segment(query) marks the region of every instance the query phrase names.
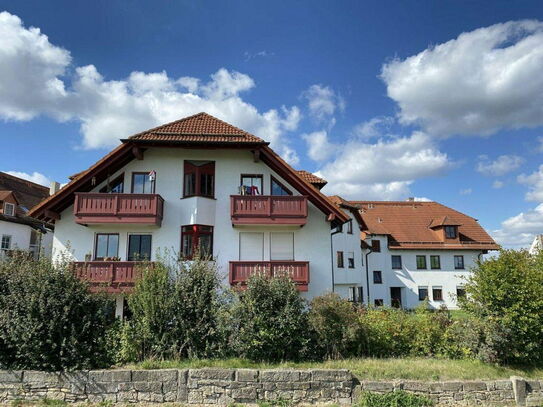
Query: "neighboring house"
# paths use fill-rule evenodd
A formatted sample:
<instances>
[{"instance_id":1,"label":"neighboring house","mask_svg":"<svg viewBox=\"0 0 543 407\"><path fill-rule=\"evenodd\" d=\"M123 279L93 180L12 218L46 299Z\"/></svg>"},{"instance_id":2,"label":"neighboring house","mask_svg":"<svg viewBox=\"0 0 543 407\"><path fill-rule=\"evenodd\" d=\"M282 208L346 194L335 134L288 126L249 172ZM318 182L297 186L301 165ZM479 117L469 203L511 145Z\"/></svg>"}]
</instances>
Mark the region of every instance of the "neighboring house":
<instances>
[{"instance_id":1,"label":"neighboring house","mask_svg":"<svg viewBox=\"0 0 543 407\"><path fill-rule=\"evenodd\" d=\"M344 226L341 234L333 236L333 248L337 257L335 261L336 270L334 274L335 280L349 286L365 286L365 303L412 308L416 307L423 300L428 299L431 306L436 308L444 305L452 309L457 307L456 298L464 294L463 285L476 261L484 254L499 247L475 219L436 202L394 201L344 201L337 197L333 197L334 201L358 209L361 217L361 233L358 237L362 240L361 259L364 263L363 276L350 275L344 265L345 275L337 267L343 254L354 247L356 239L355 234L348 236ZM336 291L343 295L344 288L336 283ZM348 281L341 280L344 276Z\"/></svg>"},{"instance_id":2,"label":"neighboring house","mask_svg":"<svg viewBox=\"0 0 543 407\"><path fill-rule=\"evenodd\" d=\"M35 259L41 256L51 257L53 227L49 223L32 218L27 215L29 209L49 196L50 189L35 183L4 173L0 171L0 258L8 256L16 250L30 251Z\"/></svg>"},{"instance_id":3,"label":"neighboring house","mask_svg":"<svg viewBox=\"0 0 543 407\"><path fill-rule=\"evenodd\" d=\"M123 294L133 289L137 263L144 259L155 261L163 249L170 249L189 260L198 249L214 257L226 283L233 285L244 284L250 274L261 271L271 274L286 272L292 276L299 289L308 298L333 290L331 269L330 230L349 220L348 216L318 190L326 181L293 169L271 149L265 141L205 113L200 113L132 136L88 169L73 176L70 183L33 209L31 215L43 221L54 222L55 232L53 248L54 257L68 252L80 277L90 281L95 289L104 289L117 295L117 314L123 314Z\"/></svg>"},{"instance_id":4,"label":"neighboring house","mask_svg":"<svg viewBox=\"0 0 543 407\"><path fill-rule=\"evenodd\" d=\"M539 234L540 235L536 235L529 249L529 253L533 255L538 253L543 247L543 235Z\"/></svg>"}]
</instances>

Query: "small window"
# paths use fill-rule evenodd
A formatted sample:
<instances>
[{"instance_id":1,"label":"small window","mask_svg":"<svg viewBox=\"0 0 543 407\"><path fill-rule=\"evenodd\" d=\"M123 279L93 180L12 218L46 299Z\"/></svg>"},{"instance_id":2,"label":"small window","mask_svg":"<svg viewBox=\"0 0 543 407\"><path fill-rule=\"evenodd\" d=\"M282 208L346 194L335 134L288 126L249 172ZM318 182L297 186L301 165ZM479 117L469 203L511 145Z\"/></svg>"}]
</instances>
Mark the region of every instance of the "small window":
<instances>
[{"instance_id":1,"label":"small window","mask_svg":"<svg viewBox=\"0 0 543 407\"><path fill-rule=\"evenodd\" d=\"M5 202L4 205L4 214L8 216L14 216L15 212L15 205L11 203Z\"/></svg>"},{"instance_id":2,"label":"small window","mask_svg":"<svg viewBox=\"0 0 543 407\"><path fill-rule=\"evenodd\" d=\"M455 269L464 269L464 256L462 255L455 255L454 258L454 263Z\"/></svg>"},{"instance_id":3,"label":"small window","mask_svg":"<svg viewBox=\"0 0 543 407\"><path fill-rule=\"evenodd\" d=\"M214 198L214 187L215 165L215 161L208 161L186 160L184 164L183 193L183 197L200 196Z\"/></svg>"},{"instance_id":4,"label":"small window","mask_svg":"<svg viewBox=\"0 0 543 407\"><path fill-rule=\"evenodd\" d=\"M347 233L349 234L353 234L353 226L352 219L350 220L346 223L347 227Z\"/></svg>"},{"instance_id":5,"label":"small window","mask_svg":"<svg viewBox=\"0 0 543 407\"><path fill-rule=\"evenodd\" d=\"M271 195L278 196L285 196L292 195L292 192L280 182L275 178L272 175L271 178L270 182L271 188Z\"/></svg>"},{"instance_id":6,"label":"small window","mask_svg":"<svg viewBox=\"0 0 543 407\"><path fill-rule=\"evenodd\" d=\"M182 226L181 251L182 255L187 259L191 259L198 252L204 257L212 255L213 233L213 226L195 225Z\"/></svg>"},{"instance_id":7,"label":"small window","mask_svg":"<svg viewBox=\"0 0 543 407\"><path fill-rule=\"evenodd\" d=\"M439 287L434 286L433 288L432 286L432 292L433 300L436 301L443 301L442 288L443 287L437 286Z\"/></svg>"},{"instance_id":8,"label":"small window","mask_svg":"<svg viewBox=\"0 0 543 407\"><path fill-rule=\"evenodd\" d=\"M445 232L446 238L453 239L457 237L457 227L455 226L445 226Z\"/></svg>"},{"instance_id":9,"label":"small window","mask_svg":"<svg viewBox=\"0 0 543 407\"><path fill-rule=\"evenodd\" d=\"M371 243L371 248L372 252L380 252L381 250L380 244L380 240L372 240Z\"/></svg>"},{"instance_id":10,"label":"small window","mask_svg":"<svg viewBox=\"0 0 543 407\"><path fill-rule=\"evenodd\" d=\"M380 307L384 305L384 303L383 299L376 299L375 298L374 303L376 307Z\"/></svg>"},{"instance_id":11,"label":"small window","mask_svg":"<svg viewBox=\"0 0 543 407\"><path fill-rule=\"evenodd\" d=\"M460 286L459 285L456 289L456 292L457 298L464 298L466 296L466 292L464 287Z\"/></svg>"},{"instance_id":12,"label":"small window","mask_svg":"<svg viewBox=\"0 0 543 407\"><path fill-rule=\"evenodd\" d=\"M418 297L419 301L423 301L427 299L428 297L428 287L418 287Z\"/></svg>"},{"instance_id":13,"label":"small window","mask_svg":"<svg viewBox=\"0 0 543 407\"><path fill-rule=\"evenodd\" d=\"M401 255L392 255L391 257L392 269L402 269L402 262Z\"/></svg>"},{"instance_id":14,"label":"small window","mask_svg":"<svg viewBox=\"0 0 543 407\"><path fill-rule=\"evenodd\" d=\"M337 267L339 268L343 268L344 266L344 255L343 251L337 251Z\"/></svg>"},{"instance_id":15,"label":"small window","mask_svg":"<svg viewBox=\"0 0 543 407\"><path fill-rule=\"evenodd\" d=\"M107 258L118 258L119 234L108 234L100 233L96 235L95 252L95 260L103 260Z\"/></svg>"},{"instance_id":16,"label":"small window","mask_svg":"<svg viewBox=\"0 0 543 407\"><path fill-rule=\"evenodd\" d=\"M354 302L356 301L356 287L352 286L354 287L349 287L349 301Z\"/></svg>"},{"instance_id":17,"label":"small window","mask_svg":"<svg viewBox=\"0 0 543 407\"><path fill-rule=\"evenodd\" d=\"M146 234L142 235L134 234L129 235L128 254L128 261L142 261L151 259L151 235Z\"/></svg>"},{"instance_id":18,"label":"small window","mask_svg":"<svg viewBox=\"0 0 543 407\"><path fill-rule=\"evenodd\" d=\"M155 194L155 177L154 172L136 172L132 174L132 181L131 192L139 194Z\"/></svg>"},{"instance_id":19,"label":"small window","mask_svg":"<svg viewBox=\"0 0 543 407\"><path fill-rule=\"evenodd\" d=\"M1 243L0 245L0 249L6 250L10 250L11 248L11 239L12 239L11 235L2 235Z\"/></svg>"},{"instance_id":20,"label":"small window","mask_svg":"<svg viewBox=\"0 0 543 407\"><path fill-rule=\"evenodd\" d=\"M382 284L382 275L381 271L377 270L374 270L373 273L373 280L374 284Z\"/></svg>"},{"instance_id":21,"label":"small window","mask_svg":"<svg viewBox=\"0 0 543 407\"><path fill-rule=\"evenodd\" d=\"M440 256L438 255L431 255L430 257L431 269L441 269L440 262Z\"/></svg>"},{"instance_id":22,"label":"small window","mask_svg":"<svg viewBox=\"0 0 543 407\"><path fill-rule=\"evenodd\" d=\"M124 191L124 174L122 174L116 178L112 181L111 182L107 182L106 185L99 190L100 193L123 193Z\"/></svg>"},{"instance_id":23,"label":"small window","mask_svg":"<svg viewBox=\"0 0 543 407\"><path fill-rule=\"evenodd\" d=\"M348 268L355 268L354 252L347 252Z\"/></svg>"},{"instance_id":24,"label":"small window","mask_svg":"<svg viewBox=\"0 0 543 407\"><path fill-rule=\"evenodd\" d=\"M417 255L416 257L416 261L417 269L427 269L426 258L426 256L422 255Z\"/></svg>"},{"instance_id":25,"label":"small window","mask_svg":"<svg viewBox=\"0 0 543 407\"><path fill-rule=\"evenodd\" d=\"M241 179L240 192L241 195L263 195L263 175L259 174L255 174L251 175L249 174L241 175Z\"/></svg>"}]
</instances>

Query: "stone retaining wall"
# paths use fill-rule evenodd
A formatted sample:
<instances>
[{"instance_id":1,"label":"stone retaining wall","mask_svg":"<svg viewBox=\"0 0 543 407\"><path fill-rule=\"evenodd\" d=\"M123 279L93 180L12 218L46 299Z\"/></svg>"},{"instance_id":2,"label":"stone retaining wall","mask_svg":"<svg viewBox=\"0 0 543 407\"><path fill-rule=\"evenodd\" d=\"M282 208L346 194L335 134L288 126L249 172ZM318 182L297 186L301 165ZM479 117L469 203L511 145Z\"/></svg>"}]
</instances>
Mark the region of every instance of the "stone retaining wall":
<instances>
[{"instance_id":1,"label":"stone retaining wall","mask_svg":"<svg viewBox=\"0 0 543 407\"><path fill-rule=\"evenodd\" d=\"M282 369L208 369L131 370L107 370L52 373L35 371L0 371L0 404L16 400L37 400L46 398L64 400L68 402L95 402L133 403L140 402L153 403L174 402L188 404L228 405L232 403L255 403L259 401L287 400L294 403L313 404L333 403L349 405L364 391L383 393L398 390L422 394L435 400L438 406L463 405L494 405L543 406L543 381L528 381L514 376L509 380L432 382L410 381L371 381L359 380L347 370L330 370L312 369L304 370Z\"/></svg>"}]
</instances>

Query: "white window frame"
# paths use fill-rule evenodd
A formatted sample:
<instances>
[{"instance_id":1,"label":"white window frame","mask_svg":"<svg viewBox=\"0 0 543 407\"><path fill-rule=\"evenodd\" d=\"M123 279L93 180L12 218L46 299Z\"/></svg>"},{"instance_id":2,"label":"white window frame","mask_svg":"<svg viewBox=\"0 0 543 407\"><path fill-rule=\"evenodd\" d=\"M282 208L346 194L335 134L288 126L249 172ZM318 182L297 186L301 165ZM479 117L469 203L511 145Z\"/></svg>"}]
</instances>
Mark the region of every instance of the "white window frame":
<instances>
[{"instance_id":1,"label":"white window frame","mask_svg":"<svg viewBox=\"0 0 543 407\"><path fill-rule=\"evenodd\" d=\"M10 216L14 216L15 214L15 205L12 203L4 202L4 215ZM11 213L8 213L7 209L10 208L11 208Z\"/></svg>"},{"instance_id":2,"label":"white window frame","mask_svg":"<svg viewBox=\"0 0 543 407\"><path fill-rule=\"evenodd\" d=\"M12 236L12 235L3 234L0 241L0 249L5 250L11 250ZM7 247L4 247L4 242L7 237L8 244Z\"/></svg>"}]
</instances>

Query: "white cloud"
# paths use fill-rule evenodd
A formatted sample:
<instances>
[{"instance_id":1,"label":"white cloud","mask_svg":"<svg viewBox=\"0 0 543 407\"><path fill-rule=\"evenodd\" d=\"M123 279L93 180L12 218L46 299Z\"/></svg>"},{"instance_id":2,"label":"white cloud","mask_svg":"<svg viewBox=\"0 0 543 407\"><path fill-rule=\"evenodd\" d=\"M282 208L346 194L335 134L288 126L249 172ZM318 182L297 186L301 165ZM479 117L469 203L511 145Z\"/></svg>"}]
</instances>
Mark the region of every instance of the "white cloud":
<instances>
[{"instance_id":1,"label":"white cloud","mask_svg":"<svg viewBox=\"0 0 543 407\"><path fill-rule=\"evenodd\" d=\"M425 197L414 197L413 200L419 202L433 202L433 200L429 198Z\"/></svg>"},{"instance_id":2,"label":"white cloud","mask_svg":"<svg viewBox=\"0 0 543 407\"><path fill-rule=\"evenodd\" d=\"M34 172L31 174L23 172L15 171L3 171L6 173L10 175L30 181L41 185L49 187L52 181L46 176L45 175L38 172Z\"/></svg>"},{"instance_id":3,"label":"white cloud","mask_svg":"<svg viewBox=\"0 0 543 407\"><path fill-rule=\"evenodd\" d=\"M319 122L330 121L332 126L335 122L333 116L338 111L343 111L345 107L345 103L342 97L329 87L317 84L311 86L305 91L302 94L302 98L307 101L310 115Z\"/></svg>"},{"instance_id":4,"label":"white cloud","mask_svg":"<svg viewBox=\"0 0 543 407\"><path fill-rule=\"evenodd\" d=\"M303 134L301 137L306 141L308 151L308 155L312 160L317 161L323 161L329 158L333 154L337 147L333 144L328 141L328 136L326 130L322 130L307 134Z\"/></svg>"},{"instance_id":5,"label":"white cloud","mask_svg":"<svg viewBox=\"0 0 543 407\"><path fill-rule=\"evenodd\" d=\"M244 51L244 56L245 62L247 62L253 59L258 58L265 58L270 57L275 55L275 53L269 51L264 50L252 53L248 51Z\"/></svg>"},{"instance_id":6,"label":"white cloud","mask_svg":"<svg viewBox=\"0 0 543 407\"><path fill-rule=\"evenodd\" d=\"M461 34L455 39L429 48L418 54L402 60L397 59L383 66L381 75L387 86L388 95L400 105L399 117L402 123L422 125L432 135L471 134L490 134L502 128L512 128L533 127L543 125L543 32L543 23L535 20L523 20L494 25Z\"/></svg>"},{"instance_id":7,"label":"white cloud","mask_svg":"<svg viewBox=\"0 0 543 407\"><path fill-rule=\"evenodd\" d=\"M529 175L522 174L517 177L519 183L527 185L529 189L525 196L526 200L530 201L543 202L543 165L539 166L538 170Z\"/></svg>"},{"instance_id":8,"label":"white cloud","mask_svg":"<svg viewBox=\"0 0 543 407\"><path fill-rule=\"evenodd\" d=\"M500 189L504 186L504 182L499 180L495 180L492 185L492 188L496 189Z\"/></svg>"},{"instance_id":9,"label":"white cloud","mask_svg":"<svg viewBox=\"0 0 543 407\"><path fill-rule=\"evenodd\" d=\"M502 222L500 229L494 230L491 234L498 243L509 248L526 248L531 244L536 234L542 233L543 229L543 204L539 204L536 208L532 209L509 218Z\"/></svg>"},{"instance_id":10,"label":"white cloud","mask_svg":"<svg viewBox=\"0 0 543 407\"><path fill-rule=\"evenodd\" d=\"M467 189L463 189L459 191L459 194L462 195L471 195L473 191L472 188L465 188Z\"/></svg>"},{"instance_id":11,"label":"white cloud","mask_svg":"<svg viewBox=\"0 0 543 407\"><path fill-rule=\"evenodd\" d=\"M478 164L477 165L477 171L484 175L489 176L502 176L520 167L525 161L522 157L514 155L501 155L495 160L491 161L485 156L481 156Z\"/></svg>"},{"instance_id":12,"label":"white cloud","mask_svg":"<svg viewBox=\"0 0 543 407\"><path fill-rule=\"evenodd\" d=\"M361 123L355 126L353 130L353 135L359 138L364 140L368 140L374 138L382 137L382 135L388 133L392 124L394 123L394 118L386 116L378 116L380 117L375 117L367 121Z\"/></svg>"},{"instance_id":13,"label":"white cloud","mask_svg":"<svg viewBox=\"0 0 543 407\"><path fill-rule=\"evenodd\" d=\"M450 163L446 154L439 151L429 136L420 132L414 132L411 136L380 139L374 145L355 139L350 140L338 147L334 159L323 166L318 173L329 182L326 188L326 193L339 195L354 199L398 199L407 197L410 193L409 186L416 179L440 174L450 167Z\"/></svg>"},{"instance_id":14,"label":"white cloud","mask_svg":"<svg viewBox=\"0 0 543 407\"><path fill-rule=\"evenodd\" d=\"M301 117L298 107L283 107L262 112L239 95L256 87L253 79L247 75L222 68L215 72L207 83L192 77L171 78L164 72L153 73L133 72L126 78L119 80L107 80L100 74L95 66L72 67L69 52L50 43L47 37L36 28L25 28L19 18L4 11L0 16L0 118L16 120L29 120L41 114L60 120L76 120L80 122L84 148L96 148L111 147L117 144L119 139L154 126L202 111L207 112L244 129L268 141L281 154L285 154L291 163L296 163L298 158L284 137L285 133L295 130ZM68 84L63 74L75 67L75 74Z\"/></svg>"}]
</instances>

